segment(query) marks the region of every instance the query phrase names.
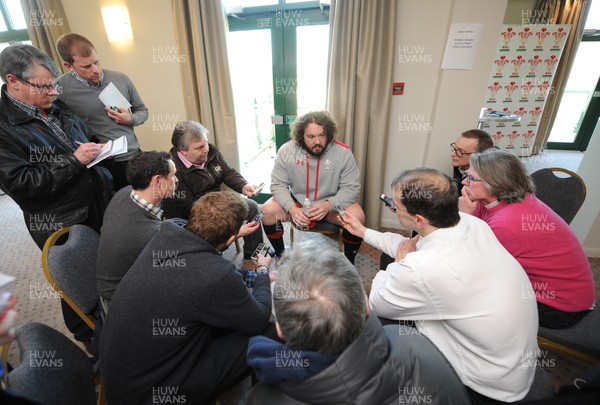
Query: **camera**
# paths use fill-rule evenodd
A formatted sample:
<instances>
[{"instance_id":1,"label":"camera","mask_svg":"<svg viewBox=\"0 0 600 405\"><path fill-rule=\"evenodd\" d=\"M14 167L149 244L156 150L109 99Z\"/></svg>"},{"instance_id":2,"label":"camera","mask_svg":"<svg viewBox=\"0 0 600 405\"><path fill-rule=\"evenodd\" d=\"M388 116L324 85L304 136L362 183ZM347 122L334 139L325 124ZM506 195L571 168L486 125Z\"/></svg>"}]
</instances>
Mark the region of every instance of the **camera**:
<instances>
[{"instance_id":1,"label":"camera","mask_svg":"<svg viewBox=\"0 0 600 405\"><path fill-rule=\"evenodd\" d=\"M267 254L272 257L276 256L275 255L275 250L270 246L263 244L265 243L260 243L255 250L251 256L252 260L257 260L259 255L260 256L264 256Z\"/></svg>"}]
</instances>

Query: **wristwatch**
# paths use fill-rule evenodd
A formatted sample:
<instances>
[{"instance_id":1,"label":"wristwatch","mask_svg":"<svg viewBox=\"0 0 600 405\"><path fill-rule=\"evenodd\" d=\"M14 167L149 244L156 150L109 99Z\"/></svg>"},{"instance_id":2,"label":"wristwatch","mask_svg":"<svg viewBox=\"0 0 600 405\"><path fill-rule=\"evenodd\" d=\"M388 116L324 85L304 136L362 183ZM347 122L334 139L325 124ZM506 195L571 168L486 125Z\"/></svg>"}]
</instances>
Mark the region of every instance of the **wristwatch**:
<instances>
[{"instance_id":1,"label":"wristwatch","mask_svg":"<svg viewBox=\"0 0 600 405\"><path fill-rule=\"evenodd\" d=\"M262 275L269 275L269 267L265 264L259 264L256 269L259 276Z\"/></svg>"}]
</instances>

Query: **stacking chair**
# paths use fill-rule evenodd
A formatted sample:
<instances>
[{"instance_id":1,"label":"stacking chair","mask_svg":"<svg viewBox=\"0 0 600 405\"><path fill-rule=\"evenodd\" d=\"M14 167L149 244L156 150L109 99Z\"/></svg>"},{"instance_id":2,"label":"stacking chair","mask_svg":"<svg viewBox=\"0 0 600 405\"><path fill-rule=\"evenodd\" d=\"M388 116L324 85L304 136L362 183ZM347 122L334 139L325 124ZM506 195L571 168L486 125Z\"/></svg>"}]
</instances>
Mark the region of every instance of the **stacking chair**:
<instances>
[{"instance_id":1,"label":"stacking chair","mask_svg":"<svg viewBox=\"0 0 600 405\"><path fill-rule=\"evenodd\" d=\"M586 195L586 187L584 182L579 175L569 170L561 168L543 168L531 174L536 187L536 196L569 224L573 219L585 201ZM568 175L559 177L554 173L562 173Z\"/></svg>"},{"instance_id":2,"label":"stacking chair","mask_svg":"<svg viewBox=\"0 0 600 405\"><path fill-rule=\"evenodd\" d=\"M301 231L312 232L317 232L322 234L331 235L338 234L338 248L341 253L343 250L343 241L342 237L343 229L342 227L323 220L321 221L317 221L314 227L304 229L296 228ZM290 243L293 247L294 239L294 229L295 227L293 223L290 223Z\"/></svg>"},{"instance_id":3,"label":"stacking chair","mask_svg":"<svg viewBox=\"0 0 600 405\"><path fill-rule=\"evenodd\" d=\"M95 384L91 361L79 347L61 333L46 325L35 322L28 322L15 330L15 339L20 349L20 363L4 377L6 390L20 396L38 403L48 405L61 405L68 404L91 405L96 404ZM8 345L5 345L6 349L4 354L8 352Z\"/></svg>"},{"instance_id":4,"label":"stacking chair","mask_svg":"<svg viewBox=\"0 0 600 405\"><path fill-rule=\"evenodd\" d=\"M595 309L576 325L565 329L552 329L540 327L538 333L538 343L541 348L550 350L590 363L600 362L600 309L597 304ZM586 199L586 185L579 175L569 170L561 168L546 168L536 171L531 175L536 187L536 196L568 223L572 221ZM564 173L559 178L555 173Z\"/></svg>"},{"instance_id":5,"label":"stacking chair","mask_svg":"<svg viewBox=\"0 0 600 405\"><path fill-rule=\"evenodd\" d=\"M99 301L99 294L96 287L96 264L99 236L93 229L83 225L74 225L55 232L48 238L42 252L42 265L44 274L48 282L58 293L61 297L86 323L91 329L95 329L96 319L93 313ZM64 244L57 244L58 240L65 235L69 237Z\"/></svg>"},{"instance_id":6,"label":"stacking chair","mask_svg":"<svg viewBox=\"0 0 600 405\"><path fill-rule=\"evenodd\" d=\"M42 252L42 265L44 274L48 282L58 293L61 297L91 329L95 331L97 319L94 314L99 302L99 295L96 285L96 264L99 241L99 235L92 229L84 225L77 224L54 232L47 240ZM104 393L102 379L99 375L96 382L100 387L100 403L104 403ZM65 243L57 244L66 237Z\"/></svg>"},{"instance_id":7,"label":"stacking chair","mask_svg":"<svg viewBox=\"0 0 600 405\"><path fill-rule=\"evenodd\" d=\"M574 326L564 329L551 329L543 327L539 327L538 334L538 344L540 348L550 350L591 364L600 362L600 308L597 302L595 309Z\"/></svg>"}]
</instances>

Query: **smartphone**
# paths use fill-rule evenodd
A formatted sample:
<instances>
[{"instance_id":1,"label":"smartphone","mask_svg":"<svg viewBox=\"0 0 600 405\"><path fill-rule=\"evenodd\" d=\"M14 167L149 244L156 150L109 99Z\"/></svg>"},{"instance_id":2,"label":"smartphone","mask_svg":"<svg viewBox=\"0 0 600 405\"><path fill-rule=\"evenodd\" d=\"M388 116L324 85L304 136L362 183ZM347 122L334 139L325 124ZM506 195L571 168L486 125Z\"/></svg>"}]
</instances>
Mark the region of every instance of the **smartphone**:
<instances>
[{"instance_id":1,"label":"smartphone","mask_svg":"<svg viewBox=\"0 0 600 405\"><path fill-rule=\"evenodd\" d=\"M260 211L259 214L258 214L254 217L253 222L259 222L263 219L266 214L265 212Z\"/></svg>"},{"instance_id":2,"label":"smartphone","mask_svg":"<svg viewBox=\"0 0 600 405\"><path fill-rule=\"evenodd\" d=\"M262 183L260 183L256 188L253 194L255 196L259 194L263 188L264 186L264 182Z\"/></svg>"},{"instance_id":3,"label":"smartphone","mask_svg":"<svg viewBox=\"0 0 600 405\"><path fill-rule=\"evenodd\" d=\"M341 204L337 203L339 204L336 204L336 209L341 217L344 217L345 215L345 211L341 205Z\"/></svg>"},{"instance_id":4,"label":"smartphone","mask_svg":"<svg viewBox=\"0 0 600 405\"><path fill-rule=\"evenodd\" d=\"M396 208L392 199L384 194L381 194L380 198L384 203L384 204L388 207L394 212L396 212Z\"/></svg>"},{"instance_id":5,"label":"smartphone","mask_svg":"<svg viewBox=\"0 0 600 405\"><path fill-rule=\"evenodd\" d=\"M257 260L259 255L260 256L264 256L268 254L272 257L276 256L275 255L275 250L270 246L265 245L264 243L260 243L257 247L253 253L251 257L253 260Z\"/></svg>"},{"instance_id":6,"label":"smartphone","mask_svg":"<svg viewBox=\"0 0 600 405\"><path fill-rule=\"evenodd\" d=\"M121 111L120 109L115 106L111 106L110 109L116 112L120 113Z\"/></svg>"}]
</instances>

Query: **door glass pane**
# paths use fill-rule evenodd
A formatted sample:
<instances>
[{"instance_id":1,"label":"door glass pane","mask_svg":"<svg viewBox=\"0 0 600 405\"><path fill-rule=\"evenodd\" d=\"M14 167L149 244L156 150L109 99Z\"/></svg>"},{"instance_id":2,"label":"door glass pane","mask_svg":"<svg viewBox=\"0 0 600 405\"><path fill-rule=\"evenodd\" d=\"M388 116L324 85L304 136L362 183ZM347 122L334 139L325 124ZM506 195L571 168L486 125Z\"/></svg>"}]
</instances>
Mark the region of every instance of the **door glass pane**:
<instances>
[{"instance_id":1,"label":"door glass pane","mask_svg":"<svg viewBox=\"0 0 600 405\"><path fill-rule=\"evenodd\" d=\"M17 30L21 29L25 29L27 28L23 11L20 0L5 0L6 5L12 22L13 29Z\"/></svg>"},{"instance_id":2,"label":"door glass pane","mask_svg":"<svg viewBox=\"0 0 600 405\"><path fill-rule=\"evenodd\" d=\"M327 67L329 43L329 25L315 25L311 26L297 26L297 112L299 116L310 111L324 109L326 101L327 79Z\"/></svg>"},{"instance_id":3,"label":"door glass pane","mask_svg":"<svg viewBox=\"0 0 600 405\"><path fill-rule=\"evenodd\" d=\"M252 184L266 183L262 193L270 192L270 175L275 154L275 137L271 117L274 113L271 44L271 30L254 30L230 32L228 36L228 53L232 84L234 91L234 102L237 132L238 151L240 163L240 173Z\"/></svg>"},{"instance_id":4,"label":"door glass pane","mask_svg":"<svg viewBox=\"0 0 600 405\"><path fill-rule=\"evenodd\" d=\"M588 15L585 25L585 30L600 30L600 1L592 1Z\"/></svg>"},{"instance_id":5,"label":"door glass pane","mask_svg":"<svg viewBox=\"0 0 600 405\"><path fill-rule=\"evenodd\" d=\"M0 43L0 52L6 48L12 45L13 45L13 43L3 42L5 43ZM20 41L17 43L22 44L32 45L32 42L29 40L25 40L27 41Z\"/></svg>"},{"instance_id":6,"label":"door glass pane","mask_svg":"<svg viewBox=\"0 0 600 405\"><path fill-rule=\"evenodd\" d=\"M600 75L600 64L596 63L600 52L600 42L594 41L580 42L580 44L560 104L554 124L548 142L573 142L577 134Z\"/></svg>"},{"instance_id":7,"label":"door glass pane","mask_svg":"<svg viewBox=\"0 0 600 405\"><path fill-rule=\"evenodd\" d=\"M278 0L226 0L224 5L228 8L237 6L241 6L245 8L252 7L260 6L273 5L278 4Z\"/></svg>"}]
</instances>

